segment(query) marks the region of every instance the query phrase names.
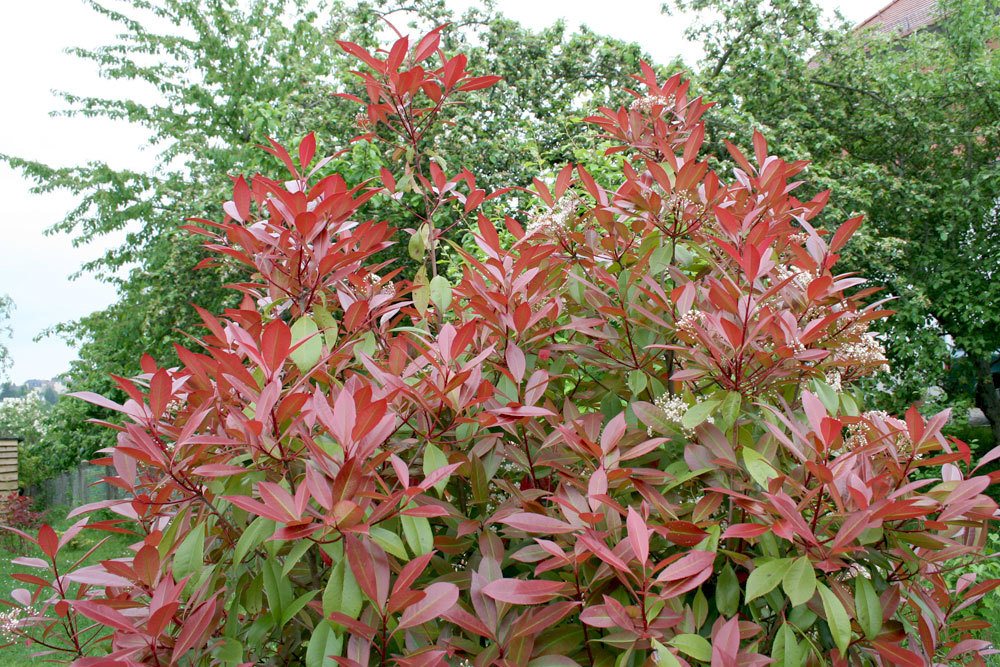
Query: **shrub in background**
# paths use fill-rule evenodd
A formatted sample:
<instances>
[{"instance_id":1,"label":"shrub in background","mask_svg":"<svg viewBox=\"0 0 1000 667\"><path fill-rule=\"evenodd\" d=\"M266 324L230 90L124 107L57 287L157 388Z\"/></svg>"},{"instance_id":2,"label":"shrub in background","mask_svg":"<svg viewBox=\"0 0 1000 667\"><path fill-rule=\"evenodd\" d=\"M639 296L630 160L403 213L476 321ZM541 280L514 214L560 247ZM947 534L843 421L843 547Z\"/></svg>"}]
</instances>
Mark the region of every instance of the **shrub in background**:
<instances>
[{"instance_id":1,"label":"shrub in background","mask_svg":"<svg viewBox=\"0 0 1000 667\"><path fill-rule=\"evenodd\" d=\"M5 526L23 530L37 529L45 518L46 512L34 510L35 502L31 497L22 495L15 491L0 497L0 526ZM11 531L3 531L0 535L0 547L10 552L23 551L26 545L22 537Z\"/></svg>"},{"instance_id":2,"label":"shrub in background","mask_svg":"<svg viewBox=\"0 0 1000 667\"><path fill-rule=\"evenodd\" d=\"M165 369L145 357L140 378L117 380L130 399L121 405L95 395L80 396L128 417L105 460L118 473L106 480L129 496L77 509L77 515L110 508L120 519L79 522L60 536L46 526L32 539L45 557L18 559L35 573L14 575L29 586L14 592L5 628L83 665L616 665L982 664L989 644L973 636L986 625L967 612L999 582L947 574L981 554L996 506L964 443L941 436L947 413L925 418L913 408L902 418L866 411L851 382L880 370L886 361L867 324L888 314L859 277L834 273L839 252L862 221L849 219L830 234L814 225L829 193L801 201L795 194L804 164L769 155L764 137L754 135L752 158L730 147L739 168L725 180L700 156L707 103L690 97L679 75L662 82L645 66L630 104L586 119L616 144L622 180L604 184L572 164L531 190L538 208L496 224L479 211L488 194L470 170L450 168L435 157L434 138L451 130L441 112L498 79L468 74L464 57L440 53L438 28L412 46L405 37L379 55L342 43L361 63L360 140L380 142L396 160L377 183L350 184L314 163L315 138L306 136L294 157L277 142L265 149L283 163L287 176L237 178L222 221L199 220L191 227L215 254L246 266L242 305L219 316L201 310L205 333L177 352L183 365ZM131 532L137 539L130 557L60 568L59 549L83 529ZM414 267L397 267L371 259L402 234L365 217L365 203L386 196L412 216L403 237ZM446 231L464 226L472 231L467 247L439 242Z\"/></svg>"}]
</instances>

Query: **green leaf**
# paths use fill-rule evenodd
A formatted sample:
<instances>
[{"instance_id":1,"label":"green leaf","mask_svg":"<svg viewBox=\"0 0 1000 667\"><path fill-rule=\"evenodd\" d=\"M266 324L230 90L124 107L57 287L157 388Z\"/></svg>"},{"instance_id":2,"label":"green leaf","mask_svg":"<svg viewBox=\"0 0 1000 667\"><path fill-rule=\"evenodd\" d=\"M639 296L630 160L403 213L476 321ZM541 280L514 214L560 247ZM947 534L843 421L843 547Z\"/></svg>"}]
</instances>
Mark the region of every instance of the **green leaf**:
<instances>
[{"instance_id":1,"label":"green leaf","mask_svg":"<svg viewBox=\"0 0 1000 667\"><path fill-rule=\"evenodd\" d=\"M225 637L219 645L214 650L214 655L217 660L223 663L238 663L242 662L244 655L244 648L242 643L231 637Z\"/></svg>"},{"instance_id":2,"label":"green leaf","mask_svg":"<svg viewBox=\"0 0 1000 667\"><path fill-rule=\"evenodd\" d=\"M770 480L780 475L760 453L747 446L742 447L742 454L745 466L747 471L757 484L766 489Z\"/></svg>"},{"instance_id":3,"label":"green leaf","mask_svg":"<svg viewBox=\"0 0 1000 667\"><path fill-rule=\"evenodd\" d=\"M279 565L276 560L267 560L263 562L262 571L264 582L264 589L271 612L275 621L281 618L284 609L292 600L292 589L288 580L280 576Z\"/></svg>"},{"instance_id":4,"label":"green leaf","mask_svg":"<svg viewBox=\"0 0 1000 667\"><path fill-rule=\"evenodd\" d=\"M369 530L370 535L385 551L404 561L409 561L409 555L402 540L398 535L379 526L372 526Z\"/></svg>"},{"instance_id":5,"label":"green leaf","mask_svg":"<svg viewBox=\"0 0 1000 667\"><path fill-rule=\"evenodd\" d=\"M720 405L721 401L714 399L710 399L697 403L688 408L681 421L682 426L686 429L693 429L708 419L716 408Z\"/></svg>"},{"instance_id":6,"label":"green leaf","mask_svg":"<svg viewBox=\"0 0 1000 667\"><path fill-rule=\"evenodd\" d=\"M406 542L409 546L414 556L420 556L433 551L433 533L429 521L426 517L414 517L406 515L401 515L400 520Z\"/></svg>"},{"instance_id":7,"label":"green leaf","mask_svg":"<svg viewBox=\"0 0 1000 667\"><path fill-rule=\"evenodd\" d=\"M429 475L433 472L447 466L449 462L446 456L438 447L431 443L426 443L423 456L423 472L425 477ZM437 491L439 495L443 493L451 476L446 476L434 484L433 488Z\"/></svg>"},{"instance_id":8,"label":"green leaf","mask_svg":"<svg viewBox=\"0 0 1000 667\"><path fill-rule=\"evenodd\" d=\"M443 313L447 311L452 301L452 288L447 278L442 275L438 275L431 279L429 286L430 299L435 305L439 312Z\"/></svg>"},{"instance_id":9,"label":"green leaf","mask_svg":"<svg viewBox=\"0 0 1000 667\"><path fill-rule=\"evenodd\" d=\"M632 370L627 377L627 382L633 396L636 396L642 392L647 386L647 376L645 372L640 370Z\"/></svg>"},{"instance_id":10,"label":"green leaf","mask_svg":"<svg viewBox=\"0 0 1000 667\"><path fill-rule=\"evenodd\" d=\"M566 285L567 285L567 290L572 299L578 303L582 304L584 302L585 294L585 288L583 283L578 278L583 278L583 270L578 266L573 266L571 271L574 276L577 276L577 278L568 278Z\"/></svg>"},{"instance_id":11,"label":"green leaf","mask_svg":"<svg viewBox=\"0 0 1000 667\"><path fill-rule=\"evenodd\" d=\"M329 311L324 308L318 306L313 308L313 318L316 323L323 331L323 335L328 348L334 348L338 339L338 325L337 321Z\"/></svg>"},{"instance_id":12,"label":"green leaf","mask_svg":"<svg viewBox=\"0 0 1000 667\"><path fill-rule=\"evenodd\" d=\"M678 634L667 643L676 648L685 654L700 661L706 662L710 662L712 657L712 648L709 642L702 636L695 634Z\"/></svg>"},{"instance_id":13,"label":"green leaf","mask_svg":"<svg viewBox=\"0 0 1000 667\"><path fill-rule=\"evenodd\" d=\"M655 661L656 667L681 667L681 663L668 648L658 641L653 638L652 645L655 652Z\"/></svg>"},{"instance_id":14,"label":"green leaf","mask_svg":"<svg viewBox=\"0 0 1000 667\"><path fill-rule=\"evenodd\" d=\"M425 314L430 300L430 290L425 268L421 266L413 280L413 284L416 288L413 292L411 297L413 301L414 306L421 315Z\"/></svg>"},{"instance_id":15,"label":"green leaf","mask_svg":"<svg viewBox=\"0 0 1000 667\"><path fill-rule=\"evenodd\" d=\"M840 395L840 401L843 413L849 416L855 417L860 415L860 410L857 403L851 395L845 392Z\"/></svg>"},{"instance_id":16,"label":"green leaf","mask_svg":"<svg viewBox=\"0 0 1000 667\"><path fill-rule=\"evenodd\" d=\"M775 636L772 646L771 658L775 660L775 667L801 667L803 662L804 654L796 638L794 628L787 622L782 624Z\"/></svg>"},{"instance_id":17,"label":"green leaf","mask_svg":"<svg viewBox=\"0 0 1000 667\"><path fill-rule=\"evenodd\" d=\"M282 627L288 623L295 615L305 607L319 591L313 590L302 594L282 610L280 626Z\"/></svg>"},{"instance_id":18,"label":"green leaf","mask_svg":"<svg viewBox=\"0 0 1000 667\"><path fill-rule=\"evenodd\" d=\"M735 615L739 607L741 590L740 585L734 570L730 565L726 565L720 573L716 590L716 606L720 614L730 618Z\"/></svg>"},{"instance_id":19,"label":"green leaf","mask_svg":"<svg viewBox=\"0 0 1000 667\"><path fill-rule=\"evenodd\" d=\"M724 433L733 427L740 414L742 399L740 392L728 391L720 406L718 419L716 424Z\"/></svg>"},{"instance_id":20,"label":"green leaf","mask_svg":"<svg viewBox=\"0 0 1000 667\"><path fill-rule=\"evenodd\" d=\"M178 547L174 554L173 565L174 576L178 580L201 571L204 564L205 523L196 523Z\"/></svg>"},{"instance_id":21,"label":"green leaf","mask_svg":"<svg viewBox=\"0 0 1000 667\"><path fill-rule=\"evenodd\" d=\"M328 616L333 612L339 612L356 619L361 611L363 604L362 592L346 560L342 558L331 570L322 598L322 604L324 615Z\"/></svg>"},{"instance_id":22,"label":"green leaf","mask_svg":"<svg viewBox=\"0 0 1000 667\"><path fill-rule=\"evenodd\" d=\"M334 631L329 622L320 622L315 628L309 638L305 659L306 667L335 667L338 663L328 656L340 656L343 648L343 635Z\"/></svg>"},{"instance_id":23,"label":"green leaf","mask_svg":"<svg viewBox=\"0 0 1000 667\"><path fill-rule=\"evenodd\" d=\"M822 601L827 624L841 655L845 655L851 640L851 628L848 614L839 598L827 587L821 583L816 583L818 588Z\"/></svg>"},{"instance_id":24,"label":"green leaf","mask_svg":"<svg viewBox=\"0 0 1000 667\"><path fill-rule=\"evenodd\" d=\"M872 639L876 637L881 630L883 621L881 602L879 597L870 581L865 577L860 575L855 578L855 614L859 625L867 638Z\"/></svg>"},{"instance_id":25,"label":"green leaf","mask_svg":"<svg viewBox=\"0 0 1000 667\"><path fill-rule=\"evenodd\" d=\"M414 260L418 262L422 261L426 252L427 244L429 237L429 230L425 222L416 232L412 234L408 242L407 250L410 257Z\"/></svg>"},{"instance_id":26,"label":"green leaf","mask_svg":"<svg viewBox=\"0 0 1000 667\"><path fill-rule=\"evenodd\" d=\"M291 330L293 345L304 341L289 354L300 371L304 373L314 368L322 356L322 345L323 339L318 334L319 329L316 323L308 316L303 316L292 325Z\"/></svg>"},{"instance_id":27,"label":"green leaf","mask_svg":"<svg viewBox=\"0 0 1000 667\"><path fill-rule=\"evenodd\" d=\"M314 544L311 540L300 540L295 542L285 558L281 573L282 577L287 577L292 570L302 557Z\"/></svg>"},{"instance_id":28,"label":"green leaf","mask_svg":"<svg viewBox=\"0 0 1000 667\"><path fill-rule=\"evenodd\" d=\"M782 578L782 585L793 606L804 604L813 597L816 586L815 572L812 563L807 557L803 556L793 560Z\"/></svg>"},{"instance_id":29,"label":"green leaf","mask_svg":"<svg viewBox=\"0 0 1000 667\"><path fill-rule=\"evenodd\" d=\"M791 559L779 558L756 566L747 579L746 588L746 604L759 597L765 595L772 590L780 583Z\"/></svg>"},{"instance_id":30,"label":"green leaf","mask_svg":"<svg viewBox=\"0 0 1000 667\"><path fill-rule=\"evenodd\" d=\"M824 381L819 379L814 379L812 382L813 388L823 404L832 416L836 416L840 403L840 398L835 390L828 384Z\"/></svg>"}]
</instances>

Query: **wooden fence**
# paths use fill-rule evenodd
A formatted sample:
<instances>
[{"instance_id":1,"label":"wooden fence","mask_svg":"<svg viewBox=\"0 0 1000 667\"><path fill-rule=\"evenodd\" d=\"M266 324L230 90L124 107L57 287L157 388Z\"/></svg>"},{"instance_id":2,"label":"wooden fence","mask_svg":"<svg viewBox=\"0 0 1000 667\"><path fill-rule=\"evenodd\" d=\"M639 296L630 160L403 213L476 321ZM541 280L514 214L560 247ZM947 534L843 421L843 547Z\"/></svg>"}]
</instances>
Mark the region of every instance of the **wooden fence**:
<instances>
[{"instance_id":1,"label":"wooden fence","mask_svg":"<svg viewBox=\"0 0 1000 667\"><path fill-rule=\"evenodd\" d=\"M103 483L101 479L114 473L112 468L85 463L75 469L65 472L58 476L41 482L26 489L25 494L33 498L42 506L47 508L60 507L71 508L102 500L122 497L120 490Z\"/></svg>"},{"instance_id":2,"label":"wooden fence","mask_svg":"<svg viewBox=\"0 0 1000 667\"><path fill-rule=\"evenodd\" d=\"M10 437L0 436L0 495L7 495L18 490L18 449L19 439Z\"/></svg>"}]
</instances>

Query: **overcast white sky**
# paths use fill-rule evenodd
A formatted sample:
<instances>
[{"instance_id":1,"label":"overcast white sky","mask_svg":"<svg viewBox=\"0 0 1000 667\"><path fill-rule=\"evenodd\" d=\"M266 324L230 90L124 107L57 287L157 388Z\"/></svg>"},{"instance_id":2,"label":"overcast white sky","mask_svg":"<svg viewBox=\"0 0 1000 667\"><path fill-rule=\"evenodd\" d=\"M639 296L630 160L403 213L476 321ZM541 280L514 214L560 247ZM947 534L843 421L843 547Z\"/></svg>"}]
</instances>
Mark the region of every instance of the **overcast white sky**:
<instances>
[{"instance_id":1,"label":"overcast white sky","mask_svg":"<svg viewBox=\"0 0 1000 667\"><path fill-rule=\"evenodd\" d=\"M93 66L64 53L66 47L103 45L113 40L114 26L85 6L82 0L34 0L30 2L4 2L5 37L0 42L0 87L5 101L0 109L0 153L28 157L59 166L71 166L91 160L103 160L116 167L147 168L152 164L152 155L143 149L146 133L140 128L104 120L55 118L49 113L61 107L51 90L121 96L122 86L101 80ZM17 306L12 318L13 338L6 341L15 363L9 376L18 383L31 378L50 378L66 370L76 351L57 337L32 340L47 328L104 307L115 299L114 289L87 276L72 281L69 277L82 263L101 254L102 246L74 248L64 235L47 236L42 232L61 219L75 203L66 193L31 195L28 182L5 166L0 166L0 201L4 205L0 234L0 294L9 294ZM597 31L640 43L658 61L665 61L680 53L689 63L699 55L698 46L684 41L685 18L660 15L661 0L618 0L610 13L604 0L498 0L500 11L532 28L540 28L564 17L573 27L582 23ZM858 21L877 11L887 0L818 0L828 10L839 9L849 20ZM468 6L470 0L450 0L455 7Z\"/></svg>"}]
</instances>

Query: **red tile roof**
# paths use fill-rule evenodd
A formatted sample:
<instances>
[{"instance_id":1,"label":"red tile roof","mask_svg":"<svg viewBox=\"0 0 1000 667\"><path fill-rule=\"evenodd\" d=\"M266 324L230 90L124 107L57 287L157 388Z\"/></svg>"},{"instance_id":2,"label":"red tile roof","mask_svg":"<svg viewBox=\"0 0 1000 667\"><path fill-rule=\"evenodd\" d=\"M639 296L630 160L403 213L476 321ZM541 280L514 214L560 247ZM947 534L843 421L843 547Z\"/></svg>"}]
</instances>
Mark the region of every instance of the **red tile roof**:
<instances>
[{"instance_id":1,"label":"red tile roof","mask_svg":"<svg viewBox=\"0 0 1000 667\"><path fill-rule=\"evenodd\" d=\"M894 31L906 35L934 23L938 17L937 0L893 0L874 15L859 24L856 30L872 29L880 32Z\"/></svg>"}]
</instances>

